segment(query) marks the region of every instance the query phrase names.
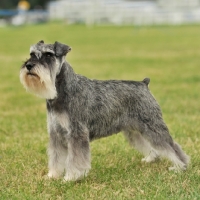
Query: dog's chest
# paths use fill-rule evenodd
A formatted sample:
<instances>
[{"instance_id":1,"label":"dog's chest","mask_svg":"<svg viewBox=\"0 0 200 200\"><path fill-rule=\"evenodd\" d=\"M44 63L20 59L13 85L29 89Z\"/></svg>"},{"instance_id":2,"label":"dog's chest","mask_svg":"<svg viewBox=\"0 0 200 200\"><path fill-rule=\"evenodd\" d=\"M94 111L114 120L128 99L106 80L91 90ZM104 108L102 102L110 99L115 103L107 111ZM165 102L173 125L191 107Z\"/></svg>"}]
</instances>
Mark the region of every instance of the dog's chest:
<instances>
[{"instance_id":1,"label":"dog's chest","mask_svg":"<svg viewBox=\"0 0 200 200\"><path fill-rule=\"evenodd\" d=\"M61 130L65 131L69 133L70 131L70 121L67 113L63 112L64 113L58 113L54 111L52 111L47 113L47 124L49 133L53 131L53 132L57 132L57 133L61 132Z\"/></svg>"}]
</instances>

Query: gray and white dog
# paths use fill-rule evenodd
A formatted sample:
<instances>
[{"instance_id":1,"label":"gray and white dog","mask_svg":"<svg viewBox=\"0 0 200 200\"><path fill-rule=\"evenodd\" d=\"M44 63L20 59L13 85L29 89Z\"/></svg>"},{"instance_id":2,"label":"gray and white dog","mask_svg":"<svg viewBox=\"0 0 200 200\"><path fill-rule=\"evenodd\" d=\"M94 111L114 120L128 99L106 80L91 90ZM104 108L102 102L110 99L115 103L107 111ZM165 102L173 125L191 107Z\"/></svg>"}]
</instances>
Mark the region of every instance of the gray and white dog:
<instances>
[{"instance_id":1,"label":"gray and white dog","mask_svg":"<svg viewBox=\"0 0 200 200\"><path fill-rule=\"evenodd\" d=\"M99 138L109 136L115 133L123 132L125 136L132 145L145 156L142 161L149 163L160 157L167 157L173 164L170 170L185 170L189 163L189 158L177 143L173 141L168 129L162 118L162 114L158 104L150 92L148 86L150 80L146 78L142 81L106 80L108 81L92 80L75 73L70 65L65 60L66 54L72 49L68 46L57 42L53 44L45 44L42 40L30 48L30 57L23 65L20 71L20 79L25 88L38 96L46 99L47 109L47 121L50 140L48 151L49 159L49 170L48 177L57 178L61 176L65 173L64 180L68 181L73 180L77 180L87 175L91 167L90 158L90 149L89 142Z\"/></svg>"}]
</instances>

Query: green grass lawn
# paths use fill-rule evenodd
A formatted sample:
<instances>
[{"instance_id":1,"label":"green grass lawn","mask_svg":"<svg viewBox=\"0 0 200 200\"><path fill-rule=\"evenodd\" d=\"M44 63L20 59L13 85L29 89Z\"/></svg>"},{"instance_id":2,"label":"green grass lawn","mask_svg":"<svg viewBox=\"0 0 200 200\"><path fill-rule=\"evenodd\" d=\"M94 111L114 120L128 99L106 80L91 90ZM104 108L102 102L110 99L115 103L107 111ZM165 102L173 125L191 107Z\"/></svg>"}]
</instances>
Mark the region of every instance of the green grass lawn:
<instances>
[{"instance_id":1,"label":"green grass lawn","mask_svg":"<svg viewBox=\"0 0 200 200\"><path fill-rule=\"evenodd\" d=\"M118 27L108 26L86 27L82 25L67 25L60 23L53 23L22 27L9 27L0 29L0 143L0 200L47 200L77 200L81 199L85 200L138 199L156 199L160 200L165 199L183 200L188 199L200 199L200 62L200 26L196 25L171 27L172 26L150 27ZM191 157L191 164L186 172L180 173L171 172L167 170L171 163L165 160L150 164L141 163L142 155L130 147L121 134L95 141L91 143L92 157L92 169L87 177L81 181L65 183L60 180L49 180L44 177L48 172L46 149L48 142L48 136L46 126L46 115L45 100L36 97L25 91L19 80L19 70L21 65L29 56L29 46L42 39L49 44L58 41L68 44L72 47L72 51L68 54L67 59L73 67L76 72L95 79L120 79L141 80L145 77L151 77L150 89L162 108L164 118L173 137Z\"/></svg>"}]
</instances>

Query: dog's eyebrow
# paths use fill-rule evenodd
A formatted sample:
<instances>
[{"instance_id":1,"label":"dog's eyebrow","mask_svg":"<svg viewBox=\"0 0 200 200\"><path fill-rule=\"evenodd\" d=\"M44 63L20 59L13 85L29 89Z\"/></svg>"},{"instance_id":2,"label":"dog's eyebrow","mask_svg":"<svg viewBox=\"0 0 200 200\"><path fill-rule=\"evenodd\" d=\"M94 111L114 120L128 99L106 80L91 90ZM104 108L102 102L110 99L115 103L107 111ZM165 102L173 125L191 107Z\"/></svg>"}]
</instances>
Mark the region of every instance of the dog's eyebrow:
<instances>
[{"instance_id":1,"label":"dog's eyebrow","mask_svg":"<svg viewBox=\"0 0 200 200\"><path fill-rule=\"evenodd\" d=\"M40 51L36 50L34 51L33 49L31 52L30 50L30 56L32 54L36 54L34 55L38 58L36 59L40 59L42 55L42 53Z\"/></svg>"},{"instance_id":2,"label":"dog's eyebrow","mask_svg":"<svg viewBox=\"0 0 200 200\"><path fill-rule=\"evenodd\" d=\"M49 49L41 52L44 54L45 53L50 53L54 55L56 53L52 50Z\"/></svg>"},{"instance_id":3,"label":"dog's eyebrow","mask_svg":"<svg viewBox=\"0 0 200 200\"><path fill-rule=\"evenodd\" d=\"M50 53L54 54L56 53L52 50L54 49L52 49L47 46L43 46L41 49L41 52L44 53Z\"/></svg>"},{"instance_id":4,"label":"dog's eyebrow","mask_svg":"<svg viewBox=\"0 0 200 200\"><path fill-rule=\"evenodd\" d=\"M38 49L37 49L36 45L32 45L30 48L30 53L34 53L38 60L39 59L40 59L42 55L41 51Z\"/></svg>"}]
</instances>

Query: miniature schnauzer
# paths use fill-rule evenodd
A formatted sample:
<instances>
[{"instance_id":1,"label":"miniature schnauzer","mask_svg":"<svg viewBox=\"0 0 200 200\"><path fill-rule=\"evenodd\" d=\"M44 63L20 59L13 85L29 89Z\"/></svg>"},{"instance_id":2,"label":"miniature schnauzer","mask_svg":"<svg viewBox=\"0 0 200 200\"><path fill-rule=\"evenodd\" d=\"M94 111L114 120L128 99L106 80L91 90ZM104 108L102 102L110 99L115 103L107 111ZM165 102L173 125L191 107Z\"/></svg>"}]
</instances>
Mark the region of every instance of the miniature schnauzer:
<instances>
[{"instance_id":1,"label":"miniature schnauzer","mask_svg":"<svg viewBox=\"0 0 200 200\"><path fill-rule=\"evenodd\" d=\"M109 136L115 133L123 132L130 143L133 146L145 156L142 161L147 163L155 161L158 157L167 157L174 165L169 170L185 170L189 163L189 158L177 143L173 141L168 129L162 118L161 110L155 99L150 92L148 86L150 79L146 78L142 81L108 80L104 81L98 80L92 80L75 73L70 65L65 60L66 54L72 49L68 46L57 42L53 44L45 44L44 41L40 41L30 48L30 57L23 65L20 71L20 78L21 82L27 90L38 96L46 99L47 111L47 118L48 130L50 137L48 152L49 160L49 170L48 177L57 178L63 175L65 181L77 180L87 175L91 167L90 160L90 149L89 142L99 138Z\"/></svg>"}]
</instances>

